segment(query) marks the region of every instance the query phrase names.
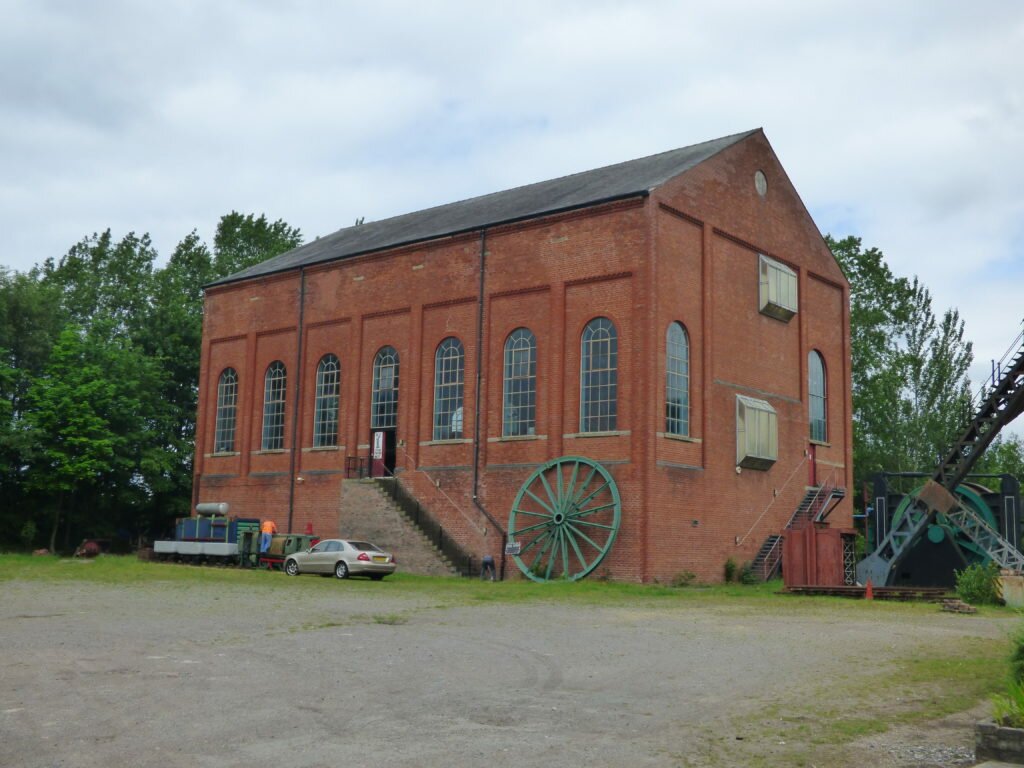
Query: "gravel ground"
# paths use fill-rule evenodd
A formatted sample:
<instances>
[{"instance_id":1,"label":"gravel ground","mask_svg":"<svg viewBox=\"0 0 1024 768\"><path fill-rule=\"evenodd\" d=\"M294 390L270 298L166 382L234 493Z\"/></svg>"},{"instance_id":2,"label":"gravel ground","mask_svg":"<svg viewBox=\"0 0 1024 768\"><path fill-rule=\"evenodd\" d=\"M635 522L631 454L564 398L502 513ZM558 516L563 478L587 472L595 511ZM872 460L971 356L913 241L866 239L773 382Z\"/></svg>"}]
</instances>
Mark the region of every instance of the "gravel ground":
<instances>
[{"instance_id":1,"label":"gravel ground","mask_svg":"<svg viewBox=\"0 0 1024 768\"><path fill-rule=\"evenodd\" d=\"M164 768L246 766L590 766L790 765L792 741L757 722L759 714L785 705L839 707L867 664L911 653L923 654L967 638L1004 639L1012 620L936 613L852 612L772 601L769 609L675 601L670 605L575 606L549 603L440 605L426 597L387 593L370 581L329 582L302 577L318 588L252 591L237 586L157 583L122 587L88 583L6 582L0 609L0 766L160 766ZM850 766L969 766L974 712L932 723L895 729L849 746ZM821 746L805 735L811 766Z\"/></svg>"}]
</instances>

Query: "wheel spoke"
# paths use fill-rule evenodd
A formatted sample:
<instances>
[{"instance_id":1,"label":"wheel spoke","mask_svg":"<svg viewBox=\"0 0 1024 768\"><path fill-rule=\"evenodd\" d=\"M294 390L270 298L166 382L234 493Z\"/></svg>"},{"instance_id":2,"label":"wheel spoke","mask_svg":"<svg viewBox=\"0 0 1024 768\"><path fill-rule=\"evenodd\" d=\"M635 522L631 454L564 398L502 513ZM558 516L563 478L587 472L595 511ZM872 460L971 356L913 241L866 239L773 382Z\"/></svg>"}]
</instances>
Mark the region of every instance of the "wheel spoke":
<instances>
[{"instance_id":1,"label":"wheel spoke","mask_svg":"<svg viewBox=\"0 0 1024 768\"><path fill-rule=\"evenodd\" d=\"M528 488L525 493L532 498L545 509L546 509L551 517L555 514L554 510L546 504L531 491Z\"/></svg>"},{"instance_id":2,"label":"wheel spoke","mask_svg":"<svg viewBox=\"0 0 1024 768\"><path fill-rule=\"evenodd\" d=\"M533 546L544 540L550 536L550 531L545 531L544 533L536 537L521 547L520 552L520 556Z\"/></svg>"},{"instance_id":3,"label":"wheel spoke","mask_svg":"<svg viewBox=\"0 0 1024 768\"><path fill-rule=\"evenodd\" d=\"M578 501L574 502L574 506L578 508L583 506L587 503L603 490L610 487L610 482L606 482L599 487L597 489Z\"/></svg>"},{"instance_id":4,"label":"wheel spoke","mask_svg":"<svg viewBox=\"0 0 1024 768\"><path fill-rule=\"evenodd\" d=\"M557 508L561 510L564 504L564 493L563 486L562 465L561 461L557 461L555 465L556 483L556 489L557 493L556 504Z\"/></svg>"},{"instance_id":5,"label":"wheel spoke","mask_svg":"<svg viewBox=\"0 0 1024 768\"><path fill-rule=\"evenodd\" d=\"M559 506L546 477L543 472L538 476L552 505L552 515L557 511Z\"/></svg>"},{"instance_id":6,"label":"wheel spoke","mask_svg":"<svg viewBox=\"0 0 1024 768\"><path fill-rule=\"evenodd\" d=\"M575 504L575 486L578 474L580 463L579 461L574 461L570 478L565 488L565 494L570 500L570 504Z\"/></svg>"},{"instance_id":7,"label":"wheel spoke","mask_svg":"<svg viewBox=\"0 0 1024 768\"><path fill-rule=\"evenodd\" d=\"M552 569L555 562L558 556L558 540L561 535L561 529L557 529L552 540L552 544L551 553L549 558L545 575L545 580L550 580Z\"/></svg>"},{"instance_id":8,"label":"wheel spoke","mask_svg":"<svg viewBox=\"0 0 1024 768\"><path fill-rule=\"evenodd\" d=\"M596 465L593 465L585 481L580 485L578 489L574 494L572 501L573 506L577 506L579 503L579 498L589 485L598 470Z\"/></svg>"},{"instance_id":9,"label":"wheel spoke","mask_svg":"<svg viewBox=\"0 0 1024 768\"><path fill-rule=\"evenodd\" d=\"M608 530L616 530L615 526L602 524L593 522L588 520L584 520L579 518L574 518L575 522L579 524Z\"/></svg>"},{"instance_id":10,"label":"wheel spoke","mask_svg":"<svg viewBox=\"0 0 1024 768\"><path fill-rule=\"evenodd\" d=\"M563 577L568 579L571 569L568 556L567 537L564 528L559 530L561 543L561 551L563 563Z\"/></svg>"},{"instance_id":11,"label":"wheel spoke","mask_svg":"<svg viewBox=\"0 0 1024 768\"><path fill-rule=\"evenodd\" d=\"M615 502L611 502L584 510L581 510L568 516L574 519L588 516L595 513L609 508L613 508L616 506Z\"/></svg>"},{"instance_id":12,"label":"wheel spoke","mask_svg":"<svg viewBox=\"0 0 1024 768\"><path fill-rule=\"evenodd\" d=\"M514 512L518 514L529 515L536 517L540 517L546 519L550 519L551 515L543 513L519 508L515 508Z\"/></svg>"},{"instance_id":13,"label":"wheel spoke","mask_svg":"<svg viewBox=\"0 0 1024 768\"><path fill-rule=\"evenodd\" d=\"M552 536L547 538L547 540L541 548L537 552L531 565L530 569L536 577L535 571L539 562L541 562L545 553L554 542L554 537Z\"/></svg>"},{"instance_id":14,"label":"wheel spoke","mask_svg":"<svg viewBox=\"0 0 1024 768\"><path fill-rule=\"evenodd\" d=\"M569 529L572 526L567 526L567 533L566 537L571 545L584 571L587 569L588 564L582 553L580 548L576 541L576 538L569 533Z\"/></svg>"},{"instance_id":15,"label":"wheel spoke","mask_svg":"<svg viewBox=\"0 0 1024 768\"><path fill-rule=\"evenodd\" d=\"M581 538L587 542L599 552L603 552L603 547L597 543L583 532L570 523L566 526Z\"/></svg>"},{"instance_id":16,"label":"wheel spoke","mask_svg":"<svg viewBox=\"0 0 1024 768\"><path fill-rule=\"evenodd\" d=\"M548 522L541 522L522 528L509 532L509 535L513 536L517 535L541 528L547 527L551 524Z\"/></svg>"}]
</instances>

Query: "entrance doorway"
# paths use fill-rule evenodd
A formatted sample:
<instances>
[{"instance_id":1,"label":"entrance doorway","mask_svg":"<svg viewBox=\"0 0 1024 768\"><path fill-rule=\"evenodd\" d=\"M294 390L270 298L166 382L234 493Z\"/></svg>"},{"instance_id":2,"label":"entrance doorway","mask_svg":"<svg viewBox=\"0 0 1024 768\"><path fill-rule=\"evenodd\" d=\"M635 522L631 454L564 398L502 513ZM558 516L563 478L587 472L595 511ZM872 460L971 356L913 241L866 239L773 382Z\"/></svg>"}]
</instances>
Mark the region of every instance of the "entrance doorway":
<instances>
[{"instance_id":1,"label":"entrance doorway","mask_svg":"<svg viewBox=\"0 0 1024 768\"><path fill-rule=\"evenodd\" d=\"M370 471L371 477L383 477L392 475L396 465L396 428L380 429L371 431L371 442Z\"/></svg>"}]
</instances>

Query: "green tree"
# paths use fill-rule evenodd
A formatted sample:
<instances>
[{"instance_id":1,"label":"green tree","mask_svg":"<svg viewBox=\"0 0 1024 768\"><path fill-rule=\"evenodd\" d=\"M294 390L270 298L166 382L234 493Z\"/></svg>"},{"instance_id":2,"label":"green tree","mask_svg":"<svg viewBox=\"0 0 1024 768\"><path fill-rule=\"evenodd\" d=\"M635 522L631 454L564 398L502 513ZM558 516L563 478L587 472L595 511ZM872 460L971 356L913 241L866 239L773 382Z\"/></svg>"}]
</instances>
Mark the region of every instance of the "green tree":
<instances>
[{"instance_id":1,"label":"green tree","mask_svg":"<svg viewBox=\"0 0 1024 768\"><path fill-rule=\"evenodd\" d=\"M851 339L855 482L858 489L876 471L931 471L966 423L970 408L967 372L973 357L971 343L964 340L964 325L956 310L947 310L939 319L933 310L930 292L918 281L895 276L878 248L863 248L860 238L848 237L838 241L829 236L825 238L851 283Z\"/></svg>"},{"instance_id":2,"label":"green tree","mask_svg":"<svg viewBox=\"0 0 1024 768\"><path fill-rule=\"evenodd\" d=\"M167 460L163 449L149 441L149 426L163 406L152 396L159 373L153 363L136 348L127 337L112 330L113 321L96 322L88 329L70 324L60 333L44 373L33 382L27 396L26 423L38 440L39 452L29 469L29 483L38 495L52 497L54 513L50 537L51 550L55 548L62 517L69 530L79 517L97 532L110 531L127 518L126 512L149 494L145 478L162 470Z\"/></svg>"},{"instance_id":3,"label":"green tree","mask_svg":"<svg viewBox=\"0 0 1024 768\"><path fill-rule=\"evenodd\" d=\"M234 211L220 219L214 239L214 259L213 266L216 277L224 277L259 263L303 244L299 228L293 228L280 219L271 224L263 213L257 218L252 214L244 215Z\"/></svg>"},{"instance_id":4,"label":"green tree","mask_svg":"<svg viewBox=\"0 0 1024 768\"><path fill-rule=\"evenodd\" d=\"M44 283L54 287L59 293L59 304L66 320L86 327L96 319L113 321L117 329L135 333L150 297L153 267L157 254L147 233L140 236L130 233L115 243L109 228L101 234L95 234L78 242L56 265L51 258L44 262L42 276Z\"/></svg>"}]
</instances>

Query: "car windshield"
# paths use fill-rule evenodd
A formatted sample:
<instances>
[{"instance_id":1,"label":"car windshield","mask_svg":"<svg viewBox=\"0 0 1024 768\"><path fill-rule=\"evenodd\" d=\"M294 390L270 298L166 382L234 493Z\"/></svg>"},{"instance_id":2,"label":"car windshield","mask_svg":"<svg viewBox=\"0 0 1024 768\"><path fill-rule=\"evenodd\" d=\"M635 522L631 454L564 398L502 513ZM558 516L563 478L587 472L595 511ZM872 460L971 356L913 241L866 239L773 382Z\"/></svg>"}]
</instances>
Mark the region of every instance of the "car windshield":
<instances>
[{"instance_id":1,"label":"car windshield","mask_svg":"<svg viewBox=\"0 0 1024 768\"><path fill-rule=\"evenodd\" d=\"M359 551L379 552L383 551L374 545L368 542L352 541L350 544L353 548Z\"/></svg>"}]
</instances>

